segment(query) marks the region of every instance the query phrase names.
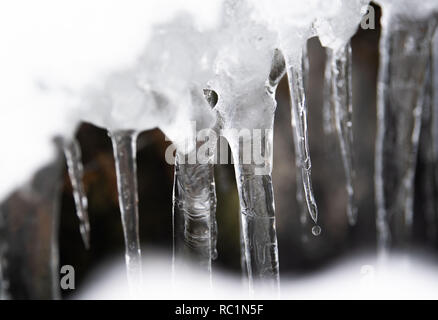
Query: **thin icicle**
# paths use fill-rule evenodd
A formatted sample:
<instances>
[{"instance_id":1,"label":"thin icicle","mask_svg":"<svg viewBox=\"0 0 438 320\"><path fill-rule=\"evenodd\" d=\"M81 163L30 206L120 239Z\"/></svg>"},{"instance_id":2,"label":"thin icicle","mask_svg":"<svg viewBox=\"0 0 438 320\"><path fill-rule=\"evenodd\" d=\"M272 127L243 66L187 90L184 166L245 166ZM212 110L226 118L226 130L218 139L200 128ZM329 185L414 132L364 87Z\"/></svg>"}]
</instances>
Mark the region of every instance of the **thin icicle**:
<instances>
[{"instance_id":1,"label":"thin icicle","mask_svg":"<svg viewBox=\"0 0 438 320\"><path fill-rule=\"evenodd\" d=\"M306 88L307 87L309 83L310 71L310 65L308 53L307 44L303 46L302 57L301 62L302 60L303 79L304 88Z\"/></svg>"},{"instance_id":2,"label":"thin icicle","mask_svg":"<svg viewBox=\"0 0 438 320\"><path fill-rule=\"evenodd\" d=\"M245 243L242 230L242 217L239 213L239 231L240 251L240 261L241 269L242 281L243 285L248 285L248 266L246 261L245 244Z\"/></svg>"},{"instance_id":3,"label":"thin icicle","mask_svg":"<svg viewBox=\"0 0 438 320\"><path fill-rule=\"evenodd\" d=\"M141 255L139 236L138 196L136 160L136 146L137 132L129 130L114 131L109 133L112 140L116 169L119 204L120 208L125 241L126 254L125 255L129 285L131 293L135 295L141 293L142 278Z\"/></svg>"},{"instance_id":4,"label":"thin icicle","mask_svg":"<svg viewBox=\"0 0 438 320\"><path fill-rule=\"evenodd\" d=\"M354 193L353 182L355 175L353 164L353 133L352 116L353 112L352 99L352 80L351 76L352 68L352 55L350 42L346 46L331 55L332 59L331 64L331 88L332 95L331 100L334 107L335 125L340 147L346 180L346 189L348 197L347 214L350 225L355 225L357 218L357 210L354 197Z\"/></svg>"},{"instance_id":5,"label":"thin icicle","mask_svg":"<svg viewBox=\"0 0 438 320\"><path fill-rule=\"evenodd\" d=\"M287 63L287 72L290 92L291 94L292 124L295 148L297 170L301 171L302 184L304 192L304 196L309 213L313 221L317 224L318 211L313 192L311 180L311 162L308 141L307 118L307 104L304 89L302 67L297 67Z\"/></svg>"},{"instance_id":6,"label":"thin icicle","mask_svg":"<svg viewBox=\"0 0 438 320\"><path fill-rule=\"evenodd\" d=\"M175 254L180 255L186 258L191 258L211 272L211 261L216 258L217 254L216 245L217 229L215 216L216 208L216 197L214 175L214 168L213 164L190 164L185 160L185 156L177 153L175 160L175 171L173 195L173 202L174 228L175 232L174 239Z\"/></svg>"},{"instance_id":7,"label":"thin icicle","mask_svg":"<svg viewBox=\"0 0 438 320\"><path fill-rule=\"evenodd\" d=\"M73 139L74 140L64 141L63 146L65 155L67 162L68 171L73 191L73 195L76 208L76 213L79 219L81 236L86 248L89 249L90 243L90 227L88 215L88 204L83 182L83 167L81 157L81 152L79 144L77 140Z\"/></svg>"},{"instance_id":8,"label":"thin icicle","mask_svg":"<svg viewBox=\"0 0 438 320\"><path fill-rule=\"evenodd\" d=\"M406 241L410 234L413 217L413 210L414 182L425 90L425 82L427 78L431 34L433 30L431 22L425 21L411 21L406 17L397 16L396 21L392 21L392 16L383 11L382 22L382 33L380 43L380 65L378 86L377 127L375 170L375 185L377 212L378 245L379 253L385 254L393 241Z\"/></svg>"},{"instance_id":9,"label":"thin icicle","mask_svg":"<svg viewBox=\"0 0 438 320\"><path fill-rule=\"evenodd\" d=\"M333 94L333 89L332 82L333 75L332 68L334 56L332 48L326 48L325 53L326 51L326 56L324 76L323 109L323 125L324 133L328 135L335 131L334 117Z\"/></svg>"},{"instance_id":10,"label":"thin icicle","mask_svg":"<svg viewBox=\"0 0 438 320\"><path fill-rule=\"evenodd\" d=\"M308 226L311 220L308 213L307 205L304 198L304 192L302 180L302 172L298 169L296 172L296 197L298 213L299 219L302 226L303 233L301 237L302 242L305 243L309 241L308 232ZM308 86L309 78L309 59L308 54L307 45L304 45L302 53L302 58L303 82L304 92L306 92ZM298 163L300 163L300 159L298 157L299 154L296 150L295 155L296 168L298 168ZM293 141L297 141L296 137ZM298 146L295 142L294 146Z\"/></svg>"},{"instance_id":11,"label":"thin icicle","mask_svg":"<svg viewBox=\"0 0 438 320\"><path fill-rule=\"evenodd\" d=\"M432 114L431 121L431 131L432 155L432 159L434 166L433 178L433 183L435 187L433 198L435 201L435 214L434 218L435 224L432 232L434 232L433 236L434 236L435 243L438 243L438 224L437 226L438 218L438 198L438 28L436 28L435 33L432 40L431 53L431 110Z\"/></svg>"},{"instance_id":12,"label":"thin icicle","mask_svg":"<svg viewBox=\"0 0 438 320\"><path fill-rule=\"evenodd\" d=\"M7 279L5 275L6 259L6 254L7 244L5 234L6 232L5 217L4 213L0 210L0 300L5 300L9 299L8 288L8 283Z\"/></svg>"},{"instance_id":13,"label":"thin icicle","mask_svg":"<svg viewBox=\"0 0 438 320\"><path fill-rule=\"evenodd\" d=\"M433 135L434 127L434 114L432 106L433 98L432 94L433 90L432 77L432 51L431 53L428 67L429 69L427 80L425 86L425 94L423 108L422 125L420 140L418 159L420 171L416 174L420 175L418 186L418 192L416 192L416 200L418 197L426 222L426 237L432 240L436 240L436 218L435 214L437 206L437 197L436 199L437 188L435 181L434 172L436 164L434 157Z\"/></svg>"}]
</instances>

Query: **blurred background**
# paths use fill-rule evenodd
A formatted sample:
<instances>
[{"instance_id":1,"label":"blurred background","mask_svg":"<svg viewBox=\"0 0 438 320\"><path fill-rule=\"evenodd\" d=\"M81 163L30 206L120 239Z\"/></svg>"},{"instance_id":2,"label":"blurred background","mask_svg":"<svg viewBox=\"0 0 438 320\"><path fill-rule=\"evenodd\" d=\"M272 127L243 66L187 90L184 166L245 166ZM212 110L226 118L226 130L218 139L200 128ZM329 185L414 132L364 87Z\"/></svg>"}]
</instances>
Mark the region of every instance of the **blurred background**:
<instances>
[{"instance_id":1,"label":"blurred background","mask_svg":"<svg viewBox=\"0 0 438 320\"><path fill-rule=\"evenodd\" d=\"M345 191L345 179L336 133L328 135L323 132L323 88L325 52L316 38L308 42L310 65L310 77L307 89L313 186L320 214L321 235L316 237L311 234L311 225L301 225L296 200L296 173L290 114L289 89L284 78L277 91L278 104L275 121L273 181L274 185L281 279L317 274L345 257L363 252L375 254L376 240L374 197L374 148L376 129L376 84L379 54L378 50L380 9L376 7L376 30L359 30L352 40L353 59L354 151L356 178L354 182L359 217L356 227L349 227L346 214L347 195ZM60 209L59 232L59 265L73 265L76 273L76 289L83 288L97 268L107 261L124 256L124 242L119 210L112 146L106 131L84 123L76 135L81 146L84 165L84 182L88 198L91 229L91 247L87 251L82 243L69 179L63 156L59 154L59 162L42 170L34 179L34 183L59 182L62 192L59 203L53 200L54 190L46 188L45 194L23 196L22 192L13 194L1 207L4 212L14 212L14 216L6 214L7 220L5 224L12 232L5 235L20 252L15 254L13 248L6 253L8 265L4 268L11 294L16 298L30 298L43 295L45 282L50 276L43 261L50 255L44 236L57 226L50 224L50 209L57 205ZM141 133L138 139L138 152L137 156L140 223L140 234L142 246L170 254L172 249L172 200L173 166L167 164L164 155L168 143L159 129ZM222 270L238 276L240 272L239 207L233 165L216 165L215 172L217 190L218 256L212 270ZM427 231L421 200L421 189L416 187L413 245L419 250L437 252L438 244L437 238ZM35 268L30 274L17 271L23 263ZM422 163L420 158L417 170L417 180L421 179ZM63 166L63 173L59 178L55 173L56 166ZM28 285L31 281L42 281L35 288ZM62 291L63 298L68 298L72 291Z\"/></svg>"}]
</instances>

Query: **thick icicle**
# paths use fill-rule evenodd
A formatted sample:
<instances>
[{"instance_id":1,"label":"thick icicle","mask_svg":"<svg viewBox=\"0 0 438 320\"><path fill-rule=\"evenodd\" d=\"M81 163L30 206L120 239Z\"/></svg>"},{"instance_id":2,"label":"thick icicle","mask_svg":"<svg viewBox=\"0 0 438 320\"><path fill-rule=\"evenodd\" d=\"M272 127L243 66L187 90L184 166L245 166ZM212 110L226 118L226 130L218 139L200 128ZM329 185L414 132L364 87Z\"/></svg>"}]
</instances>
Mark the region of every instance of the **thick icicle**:
<instances>
[{"instance_id":1,"label":"thick icicle","mask_svg":"<svg viewBox=\"0 0 438 320\"><path fill-rule=\"evenodd\" d=\"M273 189L272 186L272 179L270 174L265 174L261 175L256 173L257 169L254 164L243 164L239 159L239 142L228 138L234 157L236 179L239 194L241 215L242 235L245 248L245 254L250 288L253 288L253 281L266 281L278 289L279 282L278 252L275 225ZM265 139L272 140L272 135Z\"/></svg>"},{"instance_id":2,"label":"thick icicle","mask_svg":"<svg viewBox=\"0 0 438 320\"><path fill-rule=\"evenodd\" d=\"M114 131L109 133L112 140L116 169L119 204L120 208L125 241L126 252L125 256L127 268L128 281L130 288L132 294L137 294L141 292L142 277L141 258L141 251L139 237L138 195L137 182L136 155L136 146L137 132L129 130Z\"/></svg>"},{"instance_id":3,"label":"thick icicle","mask_svg":"<svg viewBox=\"0 0 438 320\"><path fill-rule=\"evenodd\" d=\"M73 191L73 195L76 208L76 213L79 219L81 236L85 246L88 250L90 243L90 227L88 215L88 204L83 182L83 167L81 157L81 152L79 144L77 140L73 139L74 140L64 141L63 146L64 151L67 162L68 171Z\"/></svg>"},{"instance_id":4,"label":"thick icicle","mask_svg":"<svg viewBox=\"0 0 438 320\"><path fill-rule=\"evenodd\" d=\"M353 111L352 100L352 80L351 76L352 68L352 55L350 42L346 46L332 54L331 69L331 88L332 95L331 99L334 107L335 125L338 137L346 180L346 189L348 197L347 214L350 225L355 225L357 218L357 210L354 197L353 181L355 176L353 165L353 136L352 115Z\"/></svg>"},{"instance_id":5,"label":"thick icicle","mask_svg":"<svg viewBox=\"0 0 438 320\"><path fill-rule=\"evenodd\" d=\"M193 164L187 163L186 156L177 153L175 160L175 171L173 195L174 237L175 255L181 255L186 258L192 258L211 273L211 260L216 258L217 254L216 245L216 240L217 228L215 216L216 208L216 196L214 176L214 167L212 163L202 164L197 163Z\"/></svg>"},{"instance_id":6,"label":"thick icicle","mask_svg":"<svg viewBox=\"0 0 438 320\"><path fill-rule=\"evenodd\" d=\"M431 37L434 27L434 22L422 20L412 21L407 17L388 15L383 9L382 22L382 33L380 41L380 66L378 83L377 128L375 170L375 185L377 213L378 245L379 253L385 254L393 242L404 242L409 237L413 218L413 193L414 182L425 90L425 83L427 76Z\"/></svg>"},{"instance_id":7,"label":"thick icicle","mask_svg":"<svg viewBox=\"0 0 438 320\"><path fill-rule=\"evenodd\" d=\"M292 123L296 157L296 164L297 168L301 173L301 182L304 192L304 196L309 213L313 221L317 224L318 211L313 192L311 180L311 162L308 142L307 119L307 106L304 89L302 67L303 66L297 67L287 61L286 69L288 77L289 87L291 95Z\"/></svg>"},{"instance_id":8,"label":"thick icicle","mask_svg":"<svg viewBox=\"0 0 438 320\"><path fill-rule=\"evenodd\" d=\"M278 292L279 288L279 267L278 250L275 221L275 215L274 196L272 182L272 159L273 137L274 113L276 105L275 100L275 92L279 82L285 73L284 60L283 56L279 50L275 50L271 69L268 81L250 96L244 94L245 103L242 107L250 108L252 103L248 103L248 99L254 99L254 103L263 103L260 108L265 116L260 120L251 119L252 122L240 124L246 129L237 134L234 130L224 129L223 133L229 143L232 152L237 186L239 197L240 211L241 241L244 247L244 259L241 259L241 264L247 266L248 283L251 295L255 285L267 286ZM223 127L227 128L228 123L222 123ZM252 132L247 127L254 128ZM222 119L219 112L219 119Z\"/></svg>"}]
</instances>

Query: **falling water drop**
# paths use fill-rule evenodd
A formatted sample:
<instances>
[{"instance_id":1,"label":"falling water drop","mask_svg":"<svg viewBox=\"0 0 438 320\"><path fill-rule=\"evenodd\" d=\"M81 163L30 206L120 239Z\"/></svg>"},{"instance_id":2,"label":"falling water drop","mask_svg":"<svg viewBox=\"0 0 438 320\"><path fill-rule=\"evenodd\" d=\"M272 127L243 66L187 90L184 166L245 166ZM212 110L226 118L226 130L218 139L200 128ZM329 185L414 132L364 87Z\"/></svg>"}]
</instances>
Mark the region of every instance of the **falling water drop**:
<instances>
[{"instance_id":1,"label":"falling water drop","mask_svg":"<svg viewBox=\"0 0 438 320\"><path fill-rule=\"evenodd\" d=\"M80 231L85 247L89 250L90 240L90 227L88 215L88 204L84 186L83 183L83 167L81 157L81 152L79 144L77 140L73 139L74 140L64 141L63 144L64 151L67 162L68 172L73 190L73 195L76 208L76 213L79 219L80 225Z\"/></svg>"},{"instance_id":2,"label":"falling water drop","mask_svg":"<svg viewBox=\"0 0 438 320\"><path fill-rule=\"evenodd\" d=\"M321 233L321 227L318 225L316 225L312 227L312 234L315 236L319 236Z\"/></svg>"},{"instance_id":3,"label":"falling water drop","mask_svg":"<svg viewBox=\"0 0 438 320\"><path fill-rule=\"evenodd\" d=\"M114 131L109 134L112 140L116 169L118 193L125 243L126 252L125 256L127 269L128 281L131 293L134 295L141 293L142 277L141 254L139 235L138 198L136 158L136 146L137 132L130 130L122 130L118 131Z\"/></svg>"}]
</instances>

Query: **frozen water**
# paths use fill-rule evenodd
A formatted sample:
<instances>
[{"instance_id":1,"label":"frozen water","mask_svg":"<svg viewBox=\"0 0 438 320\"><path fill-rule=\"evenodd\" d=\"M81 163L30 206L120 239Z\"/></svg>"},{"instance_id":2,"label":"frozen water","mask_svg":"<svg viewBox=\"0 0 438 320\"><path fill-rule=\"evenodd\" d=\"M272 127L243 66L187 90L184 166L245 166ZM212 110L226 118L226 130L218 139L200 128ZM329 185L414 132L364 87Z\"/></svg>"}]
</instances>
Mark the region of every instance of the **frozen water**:
<instances>
[{"instance_id":1,"label":"frozen water","mask_svg":"<svg viewBox=\"0 0 438 320\"><path fill-rule=\"evenodd\" d=\"M76 208L76 212L79 219L81 236L86 248L89 249L90 243L90 227L88 215L88 203L83 182L83 168L81 152L78 140L74 139L70 141L64 141L62 142L67 163L68 171L73 191L73 196Z\"/></svg>"},{"instance_id":2,"label":"frozen water","mask_svg":"<svg viewBox=\"0 0 438 320\"><path fill-rule=\"evenodd\" d=\"M128 278L132 288L141 283L141 261L138 228L136 165L136 136L143 131L158 127L176 146L174 197L175 246L196 257L197 261L211 270L211 261L216 255L215 187L212 162L191 164L181 160L197 153L201 147L194 139L201 129L209 128L226 137L232 149L241 210L240 220L244 258L241 264L246 266L250 285L256 280L265 280L276 288L279 280L272 180L272 131L276 106L275 93L279 80L287 71L291 96L292 124L299 183L297 199L306 204L312 220L317 223L318 211L312 188L305 89L308 73L306 43L310 37L318 36L329 53L326 74L326 90L331 97L325 106L326 130L337 130L346 178L346 188L349 198L347 211L351 222L356 220L353 193L351 75L351 49L349 44L369 0L261 0L187 1L163 0L160 6L140 0L88 1L81 0L71 4L43 0L38 3L17 1L0 9L0 34L8 46L8 51L0 51L1 86L0 104L8 107L0 109L0 135L7 138L2 140L0 201L14 188L21 185L38 167L55 158L50 139L57 135L70 142L80 121L87 121L109 130L113 142L120 204L127 251ZM427 21L432 10L438 7L436 0L423 1L421 6L411 0L379 0L383 7L378 122L379 127L376 151L376 192L380 243L386 246L389 236L388 218L400 212L408 227L412 222L413 182L428 75L430 40L436 21ZM77 145L66 150L84 242L88 242L88 227ZM203 95L207 93L217 95L217 103L209 105ZM317 236L322 230L315 224L311 232ZM15 166L17 157L22 160L21 167ZM254 155L260 150L261 163ZM41 8L51 7L49 15ZM244 155L254 156L246 163ZM437 144L436 131L431 138Z\"/></svg>"},{"instance_id":3,"label":"frozen water","mask_svg":"<svg viewBox=\"0 0 438 320\"><path fill-rule=\"evenodd\" d=\"M316 21L314 25L317 34L323 46L333 49L335 51L339 51L348 44L351 38L356 32L359 26L362 17L365 13L370 0L343 0L328 2L333 5L332 10L329 14L321 15Z\"/></svg>"},{"instance_id":4,"label":"frozen water","mask_svg":"<svg viewBox=\"0 0 438 320\"><path fill-rule=\"evenodd\" d=\"M430 17L431 11L426 12L422 9L430 9L433 3L427 0L421 10L411 1L403 1L404 6L394 6L392 1L382 1L382 33L380 41L380 65L378 87L378 107L377 118L378 122L376 143L375 176L375 190L376 194L378 241L379 250L382 254L389 249L392 240L396 240L402 243L409 239L413 217L413 190L418 147L421 130L422 116L430 64L431 39L437 23L436 18Z\"/></svg>"},{"instance_id":5,"label":"frozen water","mask_svg":"<svg viewBox=\"0 0 438 320\"><path fill-rule=\"evenodd\" d=\"M226 1L223 25L219 36L220 46L215 62L215 77L209 81L209 87L217 93L219 98L215 109L222 132L230 145L233 156L240 203L242 236L250 288L261 281L267 281L274 289L278 288L278 253L275 227L274 204L271 173L272 169L272 134L274 115L276 104L274 97L276 87L284 72L284 61L280 51L274 51L276 38L275 34L253 19L249 13L252 9L251 3L244 1ZM244 155L252 155L251 151L258 150L263 158L262 163L256 163L254 157L244 159ZM253 129L260 130L262 146L257 147Z\"/></svg>"}]
</instances>

